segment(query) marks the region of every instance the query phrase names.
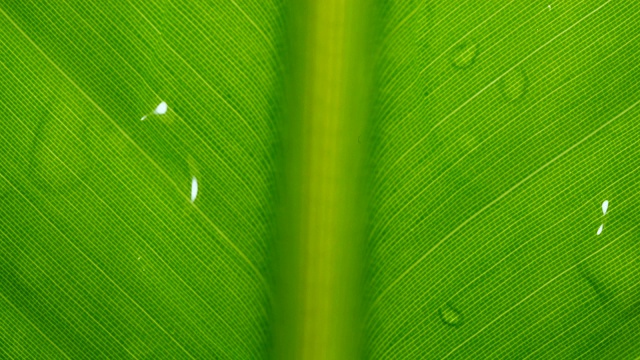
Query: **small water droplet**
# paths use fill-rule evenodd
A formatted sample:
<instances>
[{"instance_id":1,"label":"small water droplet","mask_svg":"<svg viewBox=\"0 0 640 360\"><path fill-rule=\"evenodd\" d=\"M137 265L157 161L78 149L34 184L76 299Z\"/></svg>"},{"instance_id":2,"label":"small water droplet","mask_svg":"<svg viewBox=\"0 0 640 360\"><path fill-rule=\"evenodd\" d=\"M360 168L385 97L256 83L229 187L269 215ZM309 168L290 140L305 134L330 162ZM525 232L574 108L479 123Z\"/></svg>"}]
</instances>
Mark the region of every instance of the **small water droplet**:
<instances>
[{"instance_id":1,"label":"small water droplet","mask_svg":"<svg viewBox=\"0 0 640 360\"><path fill-rule=\"evenodd\" d=\"M445 324L454 326L458 326L462 323L463 319L462 315L459 311L449 304L447 304L441 308L440 307L439 313L442 320Z\"/></svg>"},{"instance_id":2,"label":"small water droplet","mask_svg":"<svg viewBox=\"0 0 640 360\"><path fill-rule=\"evenodd\" d=\"M453 49L452 56L452 61L455 67L460 68L465 68L471 65L474 61L476 57L478 52L478 47L474 44L464 43L457 46Z\"/></svg>"},{"instance_id":3,"label":"small water droplet","mask_svg":"<svg viewBox=\"0 0 640 360\"><path fill-rule=\"evenodd\" d=\"M195 200L197 196L198 192L198 182L196 178L194 177L192 178L191 197L191 202L193 203Z\"/></svg>"},{"instance_id":4,"label":"small water droplet","mask_svg":"<svg viewBox=\"0 0 640 360\"><path fill-rule=\"evenodd\" d=\"M609 202L610 201L606 200L602 203L602 207L603 215L606 215L608 209L609 203Z\"/></svg>"},{"instance_id":5,"label":"small water droplet","mask_svg":"<svg viewBox=\"0 0 640 360\"><path fill-rule=\"evenodd\" d=\"M500 83L503 94L508 101L511 101L519 98L525 93L527 84L527 79L524 72L521 69L517 68L509 72L502 78Z\"/></svg>"},{"instance_id":6,"label":"small water droplet","mask_svg":"<svg viewBox=\"0 0 640 360\"><path fill-rule=\"evenodd\" d=\"M602 233L604 225L602 224L601 224L597 231L597 235L600 235Z\"/></svg>"},{"instance_id":7,"label":"small water droplet","mask_svg":"<svg viewBox=\"0 0 640 360\"><path fill-rule=\"evenodd\" d=\"M167 112L168 108L168 107L167 103L163 101L158 105L154 111L154 114L161 115L165 114Z\"/></svg>"},{"instance_id":8,"label":"small water droplet","mask_svg":"<svg viewBox=\"0 0 640 360\"><path fill-rule=\"evenodd\" d=\"M146 119L147 115L145 115L139 120L144 121Z\"/></svg>"}]
</instances>

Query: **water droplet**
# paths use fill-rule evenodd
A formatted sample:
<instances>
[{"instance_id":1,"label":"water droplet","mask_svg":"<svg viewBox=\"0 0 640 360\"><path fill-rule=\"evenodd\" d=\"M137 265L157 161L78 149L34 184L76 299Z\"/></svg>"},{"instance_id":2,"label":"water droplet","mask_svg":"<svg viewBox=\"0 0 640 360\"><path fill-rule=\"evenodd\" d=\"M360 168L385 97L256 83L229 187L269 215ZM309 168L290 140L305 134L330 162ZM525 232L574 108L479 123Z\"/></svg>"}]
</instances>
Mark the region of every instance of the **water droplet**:
<instances>
[{"instance_id":1,"label":"water droplet","mask_svg":"<svg viewBox=\"0 0 640 360\"><path fill-rule=\"evenodd\" d=\"M511 71L504 76L501 80L500 84L503 94L508 101L515 100L519 98L525 93L527 84L527 79L524 72L521 69L517 68Z\"/></svg>"},{"instance_id":2,"label":"water droplet","mask_svg":"<svg viewBox=\"0 0 640 360\"><path fill-rule=\"evenodd\" d=\"M449 304L447 304L441 308L440 307L439 313L442 320L445 324L454 326L458 326L462 323L463 319L462 314L456 309Z\"/></svg>"},{"instance_id":3,"label":"water droplet","mask_svg":"<svg viewBox=\"0 0 640 360\"><path fill-rule=\"evenodd\" d=\"M602 203L602 207L603 215L606 215L608 209L609 203L609 202L610 201L606 200Z\"/></svg>"},{"instance_id":4,"label":"water droplet","mask_svg":"<svg viewBox=\"0 0 640 360\"><path fill-rule=\"evenodd\" d=\"M163 101L158 105L154 111L154 114L161 115L165 114L166 113L168 109L168 105Z\"/></svg>"},{"instance_id":5,"label":"water droplet","mask_svg":"<svg viewBox=\"0 0 640 360\"><path fill-rule=\"evenodd\" d=\"M464 43L457 46L453 49L452 56L452 61L455 67L461 68L465 68L471 65L474 61L477 55L478 51L477 45L473 44Z\"/></svg>"},{"instance_id":6,"label":"water droplet","mask_svg":"<svg viewBox=\"0 0 640 360\"><path fill-rule=\"evenodd\" d=\"M193 203L195 200L197 196L198 192L198 182L196 178L194 177L192 178L191 197L191 202Z\"/></svg>"},{"instance_id":7,"label":"water droplet","mask_svg":"<svg viewBox=\"0 0 640 360\"><path fill-rule=\"evenodd\" d=\"M147 115L144 116L139 120L144 121L146 119Z\"/></svg>"},{"instance_id":8,"label":"water droplet","mask_svg":"<svg viewBox=\"0 0 640 360\"><path fill-rule=\"evenodd\" d=\"M600 235L602 233L604 225L602 224L601 224L597 231L597 235Z\"/></svg>"}]
</instances>

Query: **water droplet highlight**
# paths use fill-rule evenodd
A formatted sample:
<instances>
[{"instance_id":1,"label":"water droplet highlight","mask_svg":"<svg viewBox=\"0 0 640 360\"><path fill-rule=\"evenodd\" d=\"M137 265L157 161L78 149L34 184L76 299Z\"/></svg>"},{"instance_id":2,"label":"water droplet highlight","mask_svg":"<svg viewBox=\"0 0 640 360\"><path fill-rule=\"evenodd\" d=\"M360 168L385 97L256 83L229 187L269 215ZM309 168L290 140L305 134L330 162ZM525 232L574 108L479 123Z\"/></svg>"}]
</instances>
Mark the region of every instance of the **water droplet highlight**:
<instances>
[{"instance_id":1,"label":"water droplet highlight","mask_svg":"<svg viewBox=\"0 0 640 360\"><path fill-rule=\"evenodd\" d=\"M606 215L608 209L609 203L609 202L610 201L606 200L602 203L602 207L603 215Z\"/></svg>"},{"instance_id":2,"label":"water droplet highlight","mask_svg":"<svg viewBox=\"0 0 640 360\"><path fill-rule=\"evenodd\" d=\"M458 326L462 323L463 319L462 315L457 309L453 308L450 304L447 304L441 308L440 307L439 313L442 320L445 324L453 326Z\"/></svg>"},{"instance_id":3,"label":"water droplet highlight","mask_svg":"<svg viewBox=\"0 0 640 360\"><path fill-rule=\"evenodd\" d=\"M163 101L158 105L154 111L154 114L161 115L165 114L167 112L168 108L168 107L167 103Z\"/></svg>"},{"instance_id":4,"label":"water droplet highlight","mask_svg":"<svg viewBox=\"0 0 640 360\"><path fill-rule=\"evenodd\" d=\"M597 231L597 235L599 235L603 232L603 228L604 226L605 225L601 224Z\"/></svg>"},{"instance_id":5,"label":"water droplet highlight","mask_svg":"<svg viewBox=\"0 0 640 360\"><path fill-rule=\"evenodd\" d=\"M452 61L455 67L460 68L465 68L471 65L474 61L477 55L478 51L477 45L473 44L464 43L457 46L453 49L452 56Z\"/></svg>"},{"instance_id":6,"label":"water droplet highlight","mask_svg":"<svg viewBox=\"0 0 640 360\"><path fill-rule=\"evenodd\" d=\"M519 98L525 93L527 84L527 80L524 72L520 69L516 68L505 75L501 80L500 84L503 94L508 101L515 100Z\"/></svg>"},{"instance_id":7,"label":"water droplet highlight","mask_svg":"<svg viewBox=\"0 0 640 360\"><path fill-rule=\"evenodd\" d=\"M191 202L193 203L195 200L197 196L198 192L198 182L196 178L194 177L192 178L191 195Z\"/></svg>"}]
</instances>

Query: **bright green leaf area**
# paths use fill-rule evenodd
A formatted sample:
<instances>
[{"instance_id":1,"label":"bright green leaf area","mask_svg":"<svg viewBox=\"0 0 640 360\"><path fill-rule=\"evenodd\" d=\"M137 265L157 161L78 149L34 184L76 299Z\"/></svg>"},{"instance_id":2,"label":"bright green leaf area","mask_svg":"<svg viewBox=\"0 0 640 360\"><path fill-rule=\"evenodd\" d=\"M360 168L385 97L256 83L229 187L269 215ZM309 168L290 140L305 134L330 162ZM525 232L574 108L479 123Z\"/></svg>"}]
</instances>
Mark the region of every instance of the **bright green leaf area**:
<instances>
[{"instance_id":1,"label":"bright green leaf area","mask_svg":"<svg viewBox=\"0 0 640 360\"><path fill-rule=\"evenodd\" d=\"M0 349L8 358L263 358L269 338L267 330L270 306L268 254L273 225L275 139L281 66L275 50L282 41L281 3L232 1L215 5L202 2L36 1L27 4L17 1L0 5L2 148L2 181L0 305L1 312ZM190 203L192 176L198 180L198 193L194 203ZM162 116L152 112L164 100L169 107Z\"/></svg>"},{"instance_id":2,"label":"bright green leaf area","mask_svg":"<svg viewBox=\"0 0 640 360\"><path fill-rule=\"evenodd\" d=\"M638 3L614 1L509 1L467 2L400 2L384 8L375 135L374 172L369 240L368 355L373 358L513 358L628 358L640 355L639 278L638 202L640 111ZM610 200L606 216L600 207L604 200Z\"/></svg>"},{"instance_id":3,"label":"bright green leaf area","mask_svg":"<svg viewBox=\"0 0 640 360\"><path fill-rule=\"evenodd\" d=\"M326 1L334 7L322 9L321 0L152 0L4 0L0 6L0 359L243 359L312 357L339 358L350 339L364 338L360 357L379 359L629 359L640 357L640 27L640 2L609 0L452 0ZM300 304L278 308L281 298L312 304L304 297L346 292L357 278L336 276L319 285L311 280L287 287L287 275L319 279L335 266L341 249L363 253L342 256L362 264L338 264L340 269L363 269L365 282L361 285L362 325L342 328L339 338L307 339L321 333ZM369 204L361 209L338 196L321 198L322 209L305 209L308 194L352 193L357 186L346 169L360 159L369 179L358 180ZM329 177L327 183L297 167L300 189L292 191L280 180L292 157ZM362 250L351 243L348 225L331 232L332 214L350 220L367 218ZM348 124L353 109L366 114L367 130L336 139L336 152L322 157L336 129L359 129L361 117ZM350 43L351 23L370 25L370 47ZM359 101L350 91L359 84L370 86L371 104L341 104L340 99ZM293 30L303 12L316 31L307 36ZM290 137L303 128L301 154L288 154ZM281 226L298 229L311 244L295 243ZM354 155L348 141L362 143L367 150L364 161ZM331 350L315 356L300 339ZM369 81L349 73L361 61L367 75ZM320 325L326 330L340 323L327 316ZM301 109L314 109L309 127ZM294 215L280 199L299 205ZM274 338L296 350L274 348ZM330 85L345 90L333 99ZM322 129L322 139L303 129ZM321 309L329 314L341 306L333 304ZM294 264L276 276L281 263ZM322 69L338 69L324 78Z\"/></svg>"}]
</instances>

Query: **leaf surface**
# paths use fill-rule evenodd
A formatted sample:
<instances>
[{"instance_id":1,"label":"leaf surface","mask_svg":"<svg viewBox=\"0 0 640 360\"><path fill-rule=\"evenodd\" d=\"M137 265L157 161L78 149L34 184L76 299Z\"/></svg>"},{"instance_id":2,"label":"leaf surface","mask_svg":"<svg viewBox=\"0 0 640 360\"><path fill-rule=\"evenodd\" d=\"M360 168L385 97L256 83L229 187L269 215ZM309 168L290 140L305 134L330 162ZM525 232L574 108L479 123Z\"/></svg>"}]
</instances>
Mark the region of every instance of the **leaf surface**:
<instances>
[{"instance_id":1,"label":"leaf surface","mask_svg":"<svg viewBox=\"0 0 640 360\"><path fill-rule=\"evenodd\" d=\"M268 322L271 300L268 261L274 222L273 216L275 147L282 65L278 49L282 32L281 3L230 1L222 5L188 1L126 2L58 1L6 2L0 7L1 111L3 115L1 179L2 183L0 300L2 304L0 348L9 358L255 358L264 356L269 342ZM199 185L195 200L191 201L193 177Z\"/></svg>"},{"instance_id":2,"label":"leaf surface","mask_svg":"<svg viewBox=\"0 0 640 360\"><path fill-rule=\"evenodd\" d=\"M515 1L385 2L380 30L381 43L374 136L372 202L368 249L368 355L373 358L611 358L637 357L638 319L638 220L637 211L639 91L637 4L605 0L551 3ZM605 216L600 205L607 199L610 203Z\"/></svg>"},{"instance_id":3,"label":"leaf surface","mask_svg":"<svg viewBox=\"0 0 640 360\"><path fill-rule=\"evenodd\" d=\"M0 8L0 359L131 358L143 359L366 358L424 359L633 358L640 355L638 202L640 113L640 7L635 1L601 0L557 1L398 1L162 0L148 1L4 0Z\"/></svg>"}]
</instances>

